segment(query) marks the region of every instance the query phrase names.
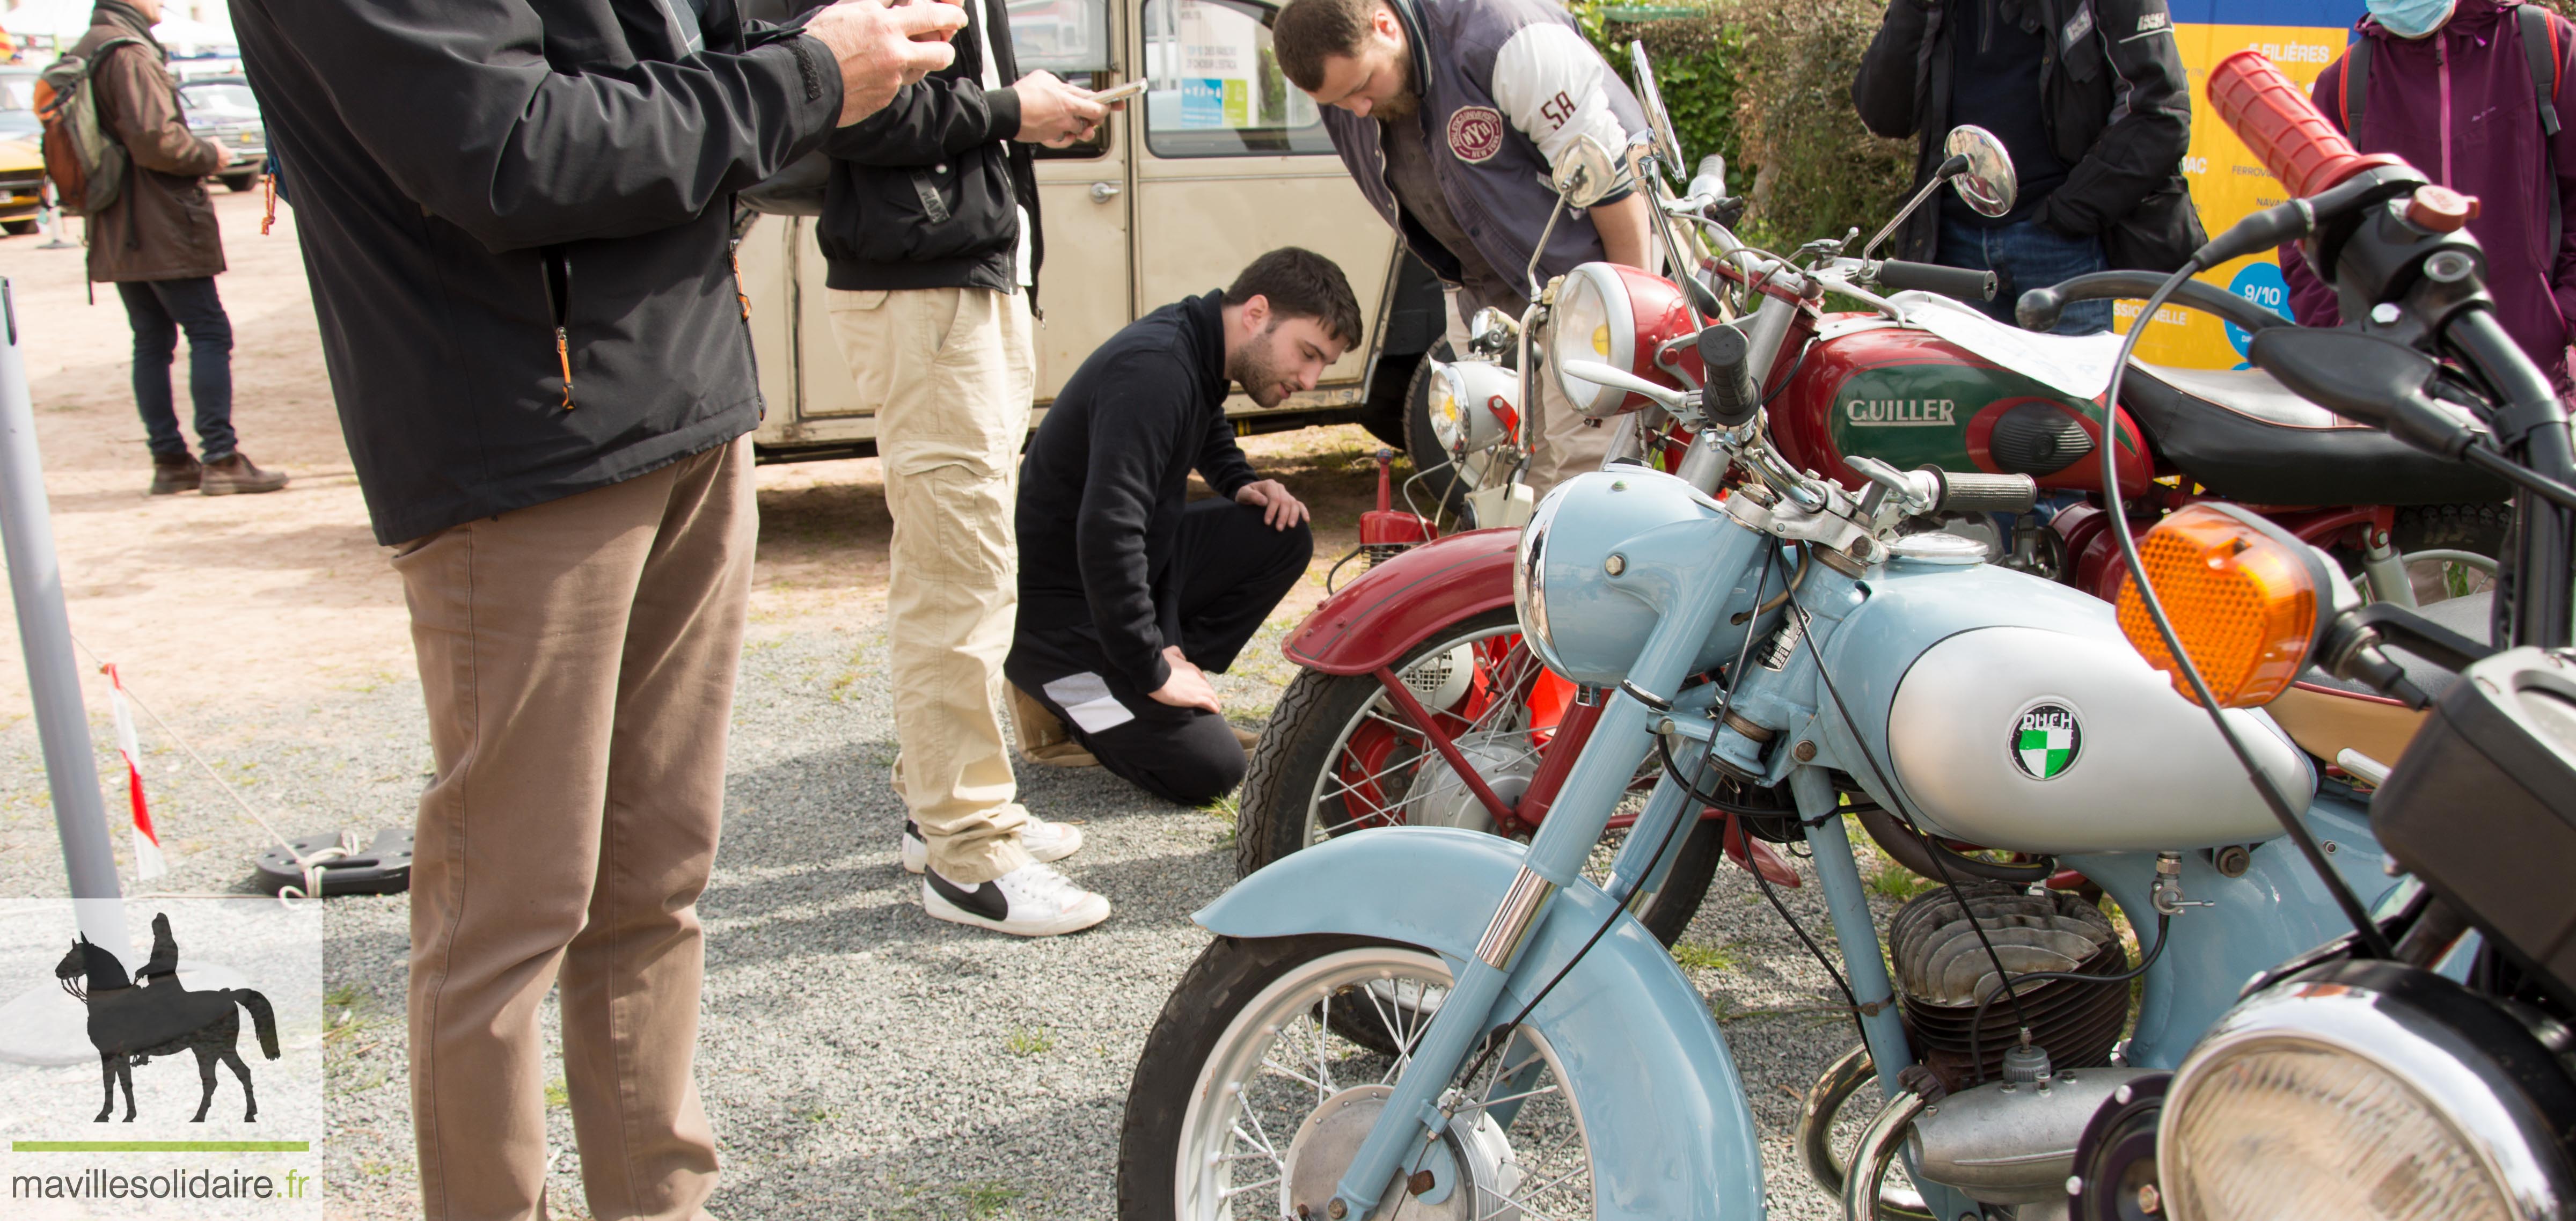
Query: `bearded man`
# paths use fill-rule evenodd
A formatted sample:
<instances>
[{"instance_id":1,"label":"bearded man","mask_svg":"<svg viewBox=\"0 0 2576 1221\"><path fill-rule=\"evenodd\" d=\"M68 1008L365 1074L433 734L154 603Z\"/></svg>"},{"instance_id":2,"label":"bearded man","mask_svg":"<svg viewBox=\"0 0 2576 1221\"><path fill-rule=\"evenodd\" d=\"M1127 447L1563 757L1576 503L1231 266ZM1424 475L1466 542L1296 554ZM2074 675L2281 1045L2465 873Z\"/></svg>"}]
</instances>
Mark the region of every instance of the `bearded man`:
<instances>
[{"instance_id":1,"label":"bearded man","mask_svg":"<svg viewBox=\"0 0 2576 1221\"><path fill-rule=\"evenodd\" d=\"M1231 383L1264 408L1312 387L1362 332L1357 302L1340 268L1312 251L1285 247L1260 256L1226 289L1167 305L1136 321L1095 351L1064 387L1028 445L1017 504L1021 613L1005 672L1014 685L1043 704L1106 769L1167 800L1197 806L1231 791L1244 775L1246 737L1227 723L1206 674L1224 671L1306 568L1313 550L1306 506L1275 480L1258 478L1236 443L1223 411ZM1187 492L1194 469L1216 496L1191 502Z\"/></svg>"}]
</instances>

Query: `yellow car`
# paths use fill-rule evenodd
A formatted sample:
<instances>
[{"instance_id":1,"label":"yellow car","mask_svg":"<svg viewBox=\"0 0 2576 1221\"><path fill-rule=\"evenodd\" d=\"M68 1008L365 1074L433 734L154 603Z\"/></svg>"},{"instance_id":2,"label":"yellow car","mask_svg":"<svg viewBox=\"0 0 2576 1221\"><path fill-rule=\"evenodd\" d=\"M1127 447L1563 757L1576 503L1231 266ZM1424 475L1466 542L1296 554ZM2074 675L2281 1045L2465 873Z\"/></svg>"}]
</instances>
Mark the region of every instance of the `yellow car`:
<instances>
[{"instance_id":1,"label":"yellow car","mask_svg":"<svg viewBox=\"0 0 2576 1221\"><path fill-rule=\"evenodd\" d=\"M38 231L44 170L37 141L33 139L0 140L0 230L10 235L28 235Z\"/></svg>"}]
</instances>

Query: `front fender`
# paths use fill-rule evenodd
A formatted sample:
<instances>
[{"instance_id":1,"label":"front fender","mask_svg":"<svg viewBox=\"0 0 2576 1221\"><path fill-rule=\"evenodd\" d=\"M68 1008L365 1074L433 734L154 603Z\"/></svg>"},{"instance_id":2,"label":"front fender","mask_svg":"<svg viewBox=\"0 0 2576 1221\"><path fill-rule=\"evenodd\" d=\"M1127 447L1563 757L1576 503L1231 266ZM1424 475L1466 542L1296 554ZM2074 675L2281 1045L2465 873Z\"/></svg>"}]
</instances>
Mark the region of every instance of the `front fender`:
<instances>
[{"instance_id":1,"label":"front fender","mask_svg":"<svg viewBox=\"0 0 2576 1221\"><path fill-rule=\"evenodd\" d=\"M1337 675L1363 675L1392 664L1433 632L1468 617L1512 603L1512 567L1521 531L1513 528L1495 528L1448 536L1410 549L1372 569L1319 604L1282 645L1284 654L1300 667Z\"/></svg>"},{"instance_id":2,"label":"front fender","mask_svg":"<svg viewBox=\"0 0 2576 1221\"><path fill-rule=\"evenodd\" d=\"M1709 1009L1652 935L1625 913L1530 1018L1559 1057L1592 1150L1598 1218L1672 1221L1759 1218L1765 1208L1758 1137L1738 1073ZM1193 918L1218 935L1246 938L1323 934L1356 935L1415 945L1441 954L1455 970L1467 960L1523 861L1523 846L1500 837L1447 828L1389 828L1356 832L1287 856L1243 880ZM1554 976L1616 907L1598 888L1580 882L1559 892L1522 952L1493 1020L1504 1021Z\"/></svg>"}]
</instances>

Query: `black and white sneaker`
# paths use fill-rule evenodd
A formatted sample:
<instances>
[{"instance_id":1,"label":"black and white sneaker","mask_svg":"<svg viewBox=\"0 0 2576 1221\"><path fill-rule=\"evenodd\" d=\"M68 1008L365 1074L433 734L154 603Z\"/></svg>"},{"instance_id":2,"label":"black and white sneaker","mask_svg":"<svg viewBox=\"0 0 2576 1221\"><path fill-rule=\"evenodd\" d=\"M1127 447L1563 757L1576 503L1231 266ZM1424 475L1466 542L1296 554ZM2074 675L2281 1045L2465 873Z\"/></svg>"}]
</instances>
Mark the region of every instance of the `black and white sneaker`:
<instances>
[{"instance_id":1,"label":"black and white sneaker","mask_svg":"<svg viewBox=\"0 0 2576 1221\"><path fill-rule=\"evenodd\" d=\"M1050 863L1064 859L1079 851L1084 842L1082 831L1071 825L1046 822L1029 814L1020 832L1023 847L1036 862ZM927 846L915 822L907 818L900 842L900 862L907 872L918 874L925 873L928 860Z\"/></svg>"},{"instance_id":2,"label":"black and white sneaker","mask_svg":"<svg viewBox=\"0 0 2576 1221\"><path fill-rule=\"evenodd\" d=\"M1049 865L1034 863L973 887L961 886L928 869L923 874L923 900L926 911L933 917L1025 937L1052 936L1088 928L1105 920L1112 910L1106 897L1080 889Z\"/></svg>"}]
</instances>

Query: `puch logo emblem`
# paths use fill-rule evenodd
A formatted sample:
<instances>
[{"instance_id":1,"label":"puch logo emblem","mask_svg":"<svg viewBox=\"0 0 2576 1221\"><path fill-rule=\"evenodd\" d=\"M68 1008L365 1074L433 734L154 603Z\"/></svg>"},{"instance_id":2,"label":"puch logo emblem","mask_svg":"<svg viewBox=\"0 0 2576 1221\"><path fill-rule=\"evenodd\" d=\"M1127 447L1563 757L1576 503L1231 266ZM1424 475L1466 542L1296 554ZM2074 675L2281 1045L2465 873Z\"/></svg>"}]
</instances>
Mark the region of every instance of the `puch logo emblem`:
<instances>
[{"instance_id":1,"label":"puch logo emblem","mask_svg":"<svg viewBox=\"0 0 2576 1221\"><path fill-rule=\"evenodd\" d=\"M1855 427L1954 427L1956 403L1951 399L1855 399L1847 401L1844 411L1847 421Z\"/></svg>"},{"instance_id":2,"label":"puch logo emblem","mask_svg":"<svg viewBox=\"0 0 2576 1221\"><path fill-rule=\"evenodd\" d=\"M2033 706L2019 714L2012 744L2012 757L2019 770L2035 779L2048 780L2064 774L2075 762L2081 750L2081 727L2075 712L2062 704L2042 703Z\"/></svg>"}]
</instances>

